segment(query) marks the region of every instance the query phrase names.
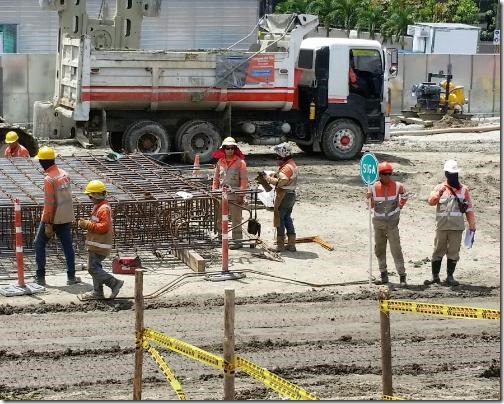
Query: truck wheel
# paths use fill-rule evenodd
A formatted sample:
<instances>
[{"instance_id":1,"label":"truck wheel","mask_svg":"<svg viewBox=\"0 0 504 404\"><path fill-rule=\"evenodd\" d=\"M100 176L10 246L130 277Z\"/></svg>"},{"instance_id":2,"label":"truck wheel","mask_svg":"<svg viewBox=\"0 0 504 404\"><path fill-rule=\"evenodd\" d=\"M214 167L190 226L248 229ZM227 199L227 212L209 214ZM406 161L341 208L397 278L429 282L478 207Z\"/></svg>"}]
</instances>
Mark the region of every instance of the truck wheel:
<instances>
[{"instance_id":1,"label":"truck wheel","mask_svg":"<svg viewBox=\"0 0 504 404\"><path fill-rule=\"evenodd\" d=\"M177 130L175 137L175 146L177 151L181 151L183 150L182 143L182 138L184 134L188 129L190 127L194 125L198 125L204 123L206 123L206 121L200 120L189 120L182 124Z\"/></svg>"},{"instance_id":2,"label":"truck wheel","mask_svg":"<svg viewBox=\"0 0 504 404\"><path fill-rule=\"evenodd\" d=\"M362 149L364 137L360 126L352 121L343 119L333 121L326 126L322 140L322 149L326 157L332 160L348 160L354 158Z\"/></svg>"},{"instance_id":3,"label":"truck wheel","mask_svg":"<svg viewBox=\"0 0 504 404\"><path fill-rule=\"evenodd\" d=\"M143 153L165 153L170 151L170 138L165 128L157 122L151 121L138 121L129 126L124 133L123 138L123 146L126 151L131 152L137 151Z\"/></svg>"},{"instance_id":4,"label":"truck wheel","mask_svg":"<svg viewBox=\"0 0 504 404\"><path fill-rule=\"evenodd\" d=\"M188 125L187 129L181 134L181 146L180 151L185 151L184 159L187 162L193 162L196 154L200 154L200 163L208 163L212 158L212 153L221 146L222 139L216 127L209 122L204 122L203 122L192 125Z\"/></svg>"}]
</instances>

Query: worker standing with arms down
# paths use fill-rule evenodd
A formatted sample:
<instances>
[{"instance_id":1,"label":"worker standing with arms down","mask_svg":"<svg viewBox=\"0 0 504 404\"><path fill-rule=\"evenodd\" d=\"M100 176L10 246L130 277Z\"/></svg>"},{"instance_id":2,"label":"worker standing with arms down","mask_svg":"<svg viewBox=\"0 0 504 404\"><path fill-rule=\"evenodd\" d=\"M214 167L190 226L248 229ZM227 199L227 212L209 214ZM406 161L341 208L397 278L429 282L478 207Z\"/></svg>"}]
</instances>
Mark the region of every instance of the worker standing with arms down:
<instances>
[{"instance_id":1,"label":"worker standing with arms down","mask_svg":"<svg viewBox=\"0 0 504 404\"><path fill-rule=\"evenodd\" d=\"M40 285L45 285L46 263L46 246L48 241L56 234L60 240L66 260L67 270L67 286L81 282L80 278L75 276L75 254L73 246L72 233L72 224L75 219L73 207L70 179L67 173L55 164L55 151L49 147L42 147L35 158L39 160L40 164L44 170L46 175L44 179L44 205L40 224L35 237L34 243L37 267L35 281Z\"/></svg>"},{"instance_id":2,"label":"worker standing with arms down","mask_svg":"<svg viewBox=\"0 0 504 404\"><path fill-rule=\"evenodd\" d=\"M428 204L432 206L436 206L436 234L434 242L434 251L432 257L432 280L426 280L424 283L428 285L435 283L439 284L440 280L439 275L441 267L443 256L447 255L447 277L445 282L449 286L456 286L460 283L455 280L453 275L458 261L462 235L465 228L464 221L464 213L467 219L469 230L476 232L476 221L470 193L467 187L458 181L459 169L456 160L447 160L444 165L444 169L446 180L435 187L428 199Z\"/></svg>"},{"instance_id":3,"label":"worker standing with arms down","mask_svg":"<svg viewBox=\"0 0 504 404\"><path fill-rule=\"evenodd\" d=\"M374 229L375 243L375 254L377 258L381 277L380 284L386 284L389 282L386 259L386 254L387 240L389 243L391 253L393 257L397 273L399 274L401 287L407 286L403 254L401 246L399 230L400 212L406 203L407 199L404 194L404 188L402 183L392 180L393 167L388 161L384 161L378 164L379 180L371 186L371 192L367 192L367 198L371 198L371 207L373 211L373 216L372 220Z\"/></svg>"},{"instance_id":4,"label":"worker standing with arms down","mask_svg":"<svg viewBox=\"0 0 504 404\"><path fill-rule=\"evenodd\" d=\"M78 219L78 224L81 229L87 230L86 241L86 245L88 252L88 271L93 280L93 291L85 293L80 296L81 300L104 299L103 285L108 286L111 290L110 298L112 299L116 297L124 283L124 281L118 279L109 273L103 270L102 262L110 253L113 243L113 227L111 207L106 199L106 187L104 183L98 180L93 180L88 183L84 192L88 195L94 205L90 220L82 219Z\"/></svg>"},{"instance_id":5,"label":"worker standing with arms down","mask_svg":"<svg viewBox=\"0 0 504 404\"><path fill-rule=\"evenodd\" d=\"M28 150L23 146L19 142L19 137L17 133L13 131L9 131L6 135L5 139L5 143L9 145L5 150L4 155L6 157L30 157Z\"/></svg>"},{"instance_id":6,"label":"worker standing with arms down","mask_svg":"<svg viewBox=\"0 0 504 404\"><path fill-rule=\"evenodd\" d=\"M215 167L212 186L212 190L218 190L227 185L231 190L229 197L229 211L232 223L232 238L234 243L230 245L229 249L233 250L242 248L243 233L241 224L242 220L242 206L245 200L243 195L233 194L233 191L248 189L248 179L247 168L243 154L240 150L234 138L226 137L223 142L220 149L213 153L213 157L219 159ZM217 225L220 232L222 224L221 211L219 208L219 217Z\"/></svg>"},{"instance_id":7,"label":"worker standing with arms down","mask_svg":"<svg viewBox=\"0 0 504 404\"><path fill-rule=\"evenodd\" d=\"M277 231L277 251L280 252L286 250L296 252L296 234L292 217L291 217L296 198L296 191L299 174L299 170L292 156L292 149L289 143L284 142L275 146L273 150L279 160L279 166L277 172L272 175L268 175L261 173L266 181L270 184L275 186L274 214L274 225ZM288 239L287 244L285 248L285 234L287 234Z\"/></svg>"}]
</instances>

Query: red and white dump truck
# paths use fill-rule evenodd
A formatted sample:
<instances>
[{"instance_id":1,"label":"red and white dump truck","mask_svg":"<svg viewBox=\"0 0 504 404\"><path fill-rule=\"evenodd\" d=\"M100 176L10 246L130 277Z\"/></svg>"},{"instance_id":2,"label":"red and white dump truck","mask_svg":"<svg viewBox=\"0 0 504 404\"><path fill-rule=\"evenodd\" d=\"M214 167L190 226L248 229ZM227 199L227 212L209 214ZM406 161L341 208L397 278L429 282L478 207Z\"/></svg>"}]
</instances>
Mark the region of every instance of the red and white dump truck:
<instances>
[{"instance_id":1,"label":"red and white dump truck","mask_svg":"<svg viewBox=\"0 0 504 404\"><path fill-rule=\"evenodd\" d=\"M377 41L318 37L304 38L318 26L318 16L289 14L265 15L258 25L258 42L245 51L231 49L155 51L138 49L141 24L143 16L159 16L160 0L116 0L116 14L113 20L94 20L87 17L85 0L38 0L43 8L58 11L60 23L56 76L55 94L52 101L35 102L33 132L35 137L67 138L75 136L79 138L98 132L107 136L111 147L116 151L156 153L183 152L190 160L198 153L202 162L210 162L212 152L221 146L222 138L231 135L250 144L273 145L287 140L295 142L304 152L324 152L327 158L335 160L354 158L366 142L381 142L387 137L387 116L388 77L393 70L391 56ZM359 79L359 89L354 89L349 82L350 60Z\"/></svg>"}]
</instances>

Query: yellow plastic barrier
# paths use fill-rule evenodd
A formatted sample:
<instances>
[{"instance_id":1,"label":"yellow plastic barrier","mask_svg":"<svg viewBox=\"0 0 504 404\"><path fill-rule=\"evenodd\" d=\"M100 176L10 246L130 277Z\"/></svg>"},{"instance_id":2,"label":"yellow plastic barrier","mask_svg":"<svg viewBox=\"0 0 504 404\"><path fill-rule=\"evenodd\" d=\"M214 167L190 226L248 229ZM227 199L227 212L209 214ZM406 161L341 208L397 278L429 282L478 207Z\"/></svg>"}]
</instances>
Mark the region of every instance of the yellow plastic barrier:
<instances>
[{"instance_id":1,"label":"yellow plastic barrier","mask_svg":"<svg viewBox=\"0 0 504 404\"><path fill-rule=\"evenodd\" d=\"M143 343L143 347L152 357L165 376L180 400L186 400L185 394L180 383L174 374L171 370L162 356L159 352L146 341L144 339Z\"/></svg>"},{"instance_id":2,"label":"yellow plastic barrier","mask_svg":"<svg viewBox=\"0 0 504 404\"><path fill-rule=\"evenodd\" d=\"M500 320L500 310L477 308L461 306L454 306L438 304L409 302L396 300L380 300L380 310L384 312L393 311L407 312L448 317L475 319Z\"/></svg>"}]
</instances>

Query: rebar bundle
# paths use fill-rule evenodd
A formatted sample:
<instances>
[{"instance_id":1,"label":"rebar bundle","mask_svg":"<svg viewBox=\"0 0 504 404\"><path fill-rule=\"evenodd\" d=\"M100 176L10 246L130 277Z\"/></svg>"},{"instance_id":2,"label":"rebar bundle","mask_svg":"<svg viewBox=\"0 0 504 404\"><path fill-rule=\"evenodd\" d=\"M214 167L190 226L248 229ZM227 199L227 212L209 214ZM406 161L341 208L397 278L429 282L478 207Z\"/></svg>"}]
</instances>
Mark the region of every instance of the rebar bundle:
<instances>
[{"instance_id":1,"label":"rebar bundle","mask_svg":"<svg viewBox=\"0 0 504 404\"><path fill-rule=\"evenodd\" d=\"M93 205L84 190L88 182L95 179L103 181L107 187L107 198L112 206L116 250L142 248L153 250L157 248L192 248L209 245L211 233L215 230L219 193L213 193L207 190L201 181L183 178L181 172L167 166L163 166L142 154L129 154L115 161L110 161L103 157L90 155L57 158L56 164L68 173L71 181L75 214L76 218L89 218ZM33 243L43 208L44 195L43 191L44 173L37 160L20 158L0 158L0 253L14 252L14 199L19 198L22 211L22 226L25 251L29 252L33 247ZM74 223L73 231L74 243L77 251L84 249L85 233ZM58 248L53 240L51 248Z\"/></svg>"}]
</instances>

